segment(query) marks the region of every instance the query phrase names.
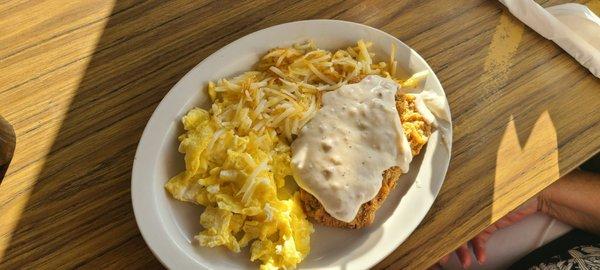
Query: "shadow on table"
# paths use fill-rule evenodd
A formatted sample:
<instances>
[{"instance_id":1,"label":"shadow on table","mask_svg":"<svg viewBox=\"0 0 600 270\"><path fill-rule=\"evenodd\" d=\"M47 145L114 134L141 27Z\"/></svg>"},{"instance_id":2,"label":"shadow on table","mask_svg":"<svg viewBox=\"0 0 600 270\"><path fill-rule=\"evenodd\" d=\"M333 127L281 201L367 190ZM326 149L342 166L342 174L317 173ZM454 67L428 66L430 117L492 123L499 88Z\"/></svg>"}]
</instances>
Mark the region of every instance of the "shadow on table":
<instances>
[{"instance_id":1,"label":"shadow on table","mask_svg":"<svg viewBox=\"0 0 600 270\"><path fill-rule=\"evenodd\" d=\"M133 215L130 196L130 173L137 144L146 123L161 99L184 74L210 54L234 40L254 31L272 25L301 19L334 17L356 4L351 2L307 6L300 14L286 8L300 3L279 1L253 2L249 1L131 1L117 0L82 78L50 151L9 240L0 262L0 268L19 269L24 267L39 268L125 268L133 265L137 268L163 268L146 246L138 231ZM334 4L341 9L331 9Z\"/></svg>"}]
</instances>

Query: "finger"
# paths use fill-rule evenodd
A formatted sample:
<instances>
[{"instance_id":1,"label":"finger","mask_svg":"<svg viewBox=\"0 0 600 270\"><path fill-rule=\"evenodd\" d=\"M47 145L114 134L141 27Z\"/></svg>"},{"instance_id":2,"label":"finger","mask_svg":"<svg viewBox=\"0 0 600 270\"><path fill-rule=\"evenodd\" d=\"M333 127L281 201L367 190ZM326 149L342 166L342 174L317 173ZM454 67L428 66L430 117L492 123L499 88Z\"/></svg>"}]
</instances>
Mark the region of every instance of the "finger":
<instances>
[{"instance_id":1,"label":"finger","mask_svg":"<svg viewBox=\"0 0 600 270\"><path fill-rule=\"evenodd\" d=\"M521 212L516 212L512 213L511 212L508 216L507 214L507 219L511 221L513 223L515 223L521 220L530 215L529 213Z\"/></svg>"},{"instance_id":2,"label":"finger","mask_svg":"<svg viewBox=\"0 0 600 270\"><path fill-rule=\"evenodd\" d=\"M493 226L490 226L480 233L474 237L474 239L477 238L483 239L485 243L491 236L493 232L495 232L497 228L496 227L492 225Z\"/></svg>"},{"instance_id":3,"label":"finger","mask_svg":"<svg viewBox=\"0 0 600 270\"><path fill-rule=\"evenodd\" d=\"M441 265L445 265L449 260L450 256L450 254L448 254L446 255L439 260L439 264Z\"/></svg>"},{"instance_id":4,"label":"finger","mask_svg":"<svg viewBox=\"0 0 600 270\"><path fill-rule=\"evenodd\" d=\"M537 209L533 208L522 208L524 209L519 209L507 214L507 215L496 222L495 224L499 229L507 227L515 223L520 221L528 216L529 216L537 212Z\"/></svg>"},{"instance_id":5,"label":"finger","mask_svg":"<svg viewBox=\"0 0 600 270\"><path fill-rule=\"evenodd\" d=\"M497 225L497 223L494 223L490 225L481 233L491 234L490 235L499 229Z\"/></svg>"},{"instance_id":6,"label":"finger","mask_svg":"<svg viewBox=\"0 0 600 270\"><path fill-rule=\"evenodd\" d=\"M468 249L467 244L463 244L463 245L459 247L456 251L457 256L463 268L466 269L471 265L471 256Z\"/></svg>"},{"instance_id":7,"label":"finger","mask_svg":"<svg viewBox=\"0 0 600 270\"><path fill-rule=\"evenodd\" d=\"M486 250L485 246L486 240L476 237L471 242L473 249L473 251L477 260L480 265L484 263L486 259Z\"/></svg>"},{"instance_id":8,"label":"finger","mask_svg":"<svg viewBox=\"0 0 600 270\"><path fill-rule=\"evenodd\" d=\"M504 217L500 219L494 224L498 229L501 229L510 226L513 222L509 219L505 217Z\"/></svg>"}]
</instances>

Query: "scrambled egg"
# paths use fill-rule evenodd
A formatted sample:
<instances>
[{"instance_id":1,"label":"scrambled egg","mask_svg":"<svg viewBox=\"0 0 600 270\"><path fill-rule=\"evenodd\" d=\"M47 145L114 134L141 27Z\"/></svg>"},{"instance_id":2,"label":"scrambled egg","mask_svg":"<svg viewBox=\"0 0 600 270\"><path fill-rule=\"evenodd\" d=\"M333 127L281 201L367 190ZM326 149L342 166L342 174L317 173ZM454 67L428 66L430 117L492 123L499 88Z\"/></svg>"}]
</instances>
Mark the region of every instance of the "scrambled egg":
<instances>
[{"instance_id":1,"label":"scrambled egg","mask_svg":"<svg viewBox=\"0 0 600 270\"><path fill-rule=\"evenodd\" d=\"M166 184L166 188L176 199L196 203L206 207L200 218L200 223L205 229L195 237L201 245L210 247L223 246L234 252L239 252L241 248L250 245L251 261L262 260L261 269L292 268L308 254L310 247L310 235L313 231L312 225L307 221L298 201L298 197L285 190L285 177L290 175L290 147L280 140L274 130L261 135L251 132L243 136L237 135L233 129L221 129L207 111L197 108L192 110L182 119L186 133L180 136L180 152L185 153L186 170L173 178Z\"/></svg>"},{"instance_id":2,"label":"scrambled egg","mask_svg":"<svg viewBox=\"0 0 600 270\"><path fill-rule=\"evenodd\" d=\"M318 49L310 42L289 47L273 49L262 58L254 71L246 72L236 77L209 83L207 91L212 101L210 110L192 109L182 120L185 131L179 138L180 144L179 151L185 155L186 170L169 180L165 186L175 199L205 206L199 222L204 229L195 237L200 245L210 247L224 246L235 253L249 245L251 261L260 260L262 269L292 269L308 255L310 248L310 236L313 230L302 209L292 176L290 161L291 157L290 143L300 130L315 114L320 106L321 91L331 91L371 73L389 78L395 73L394 49L389 64L382 62L374 63L367 49L372 44L358 41L356 46L332 52Z\"/></svg>"}]
</instances>

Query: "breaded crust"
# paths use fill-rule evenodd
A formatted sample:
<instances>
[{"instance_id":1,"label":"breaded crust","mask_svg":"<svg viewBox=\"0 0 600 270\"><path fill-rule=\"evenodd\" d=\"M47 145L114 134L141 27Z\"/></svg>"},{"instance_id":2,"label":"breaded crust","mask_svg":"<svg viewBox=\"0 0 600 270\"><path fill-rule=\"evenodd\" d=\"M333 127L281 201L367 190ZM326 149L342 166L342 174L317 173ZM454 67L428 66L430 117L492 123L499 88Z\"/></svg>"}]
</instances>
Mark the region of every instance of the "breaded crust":
<instances>
[{"instance_id":1,"label":"breaded crust","mask_svg":"<svg viewBox=\"0 0 600 270\"><path fill-rule=\"evenodd\" d=\"M329 215L319 201L307 191L300 189L300 198L302 202L304 211L313 221L326 226L355 229L362 228L371 224L374 220L376 212L380 207L391 191L395 186L402 173L399 167L395 166L385 170L382 174L382 186L378 193L372 200L365 203L361 206L355 218L352 222L344 222L336 219ZM417 111L414 104L415 96L408 94L398 94L396 97L396 107L400 117L404 131L411 146L413 156L417 156L425 143L426 143L431 132L431 127Z\"/></svg>"}]
</instances>

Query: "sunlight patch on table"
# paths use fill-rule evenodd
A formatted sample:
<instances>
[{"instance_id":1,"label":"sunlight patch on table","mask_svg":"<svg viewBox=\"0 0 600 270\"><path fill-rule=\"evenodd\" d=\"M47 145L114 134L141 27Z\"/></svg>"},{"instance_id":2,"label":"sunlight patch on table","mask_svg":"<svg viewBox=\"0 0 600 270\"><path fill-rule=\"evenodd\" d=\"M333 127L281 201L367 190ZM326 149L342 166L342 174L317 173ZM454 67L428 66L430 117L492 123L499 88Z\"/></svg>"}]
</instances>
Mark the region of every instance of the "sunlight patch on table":
<instances>
[{"instance_id":1,"label":"sunlight patch on table","mask_svg":"<svg viewBox=\"0 0 600 270\"><path fill-rule=\"evenodd\" d=\"M492 209L492 222L502 217L536 194L553 181L559 178L558 150L556 130L548 111L544 111L537 120L523 147L520 144L515 122L512 116L501 139L497 154L496 169L494 185L494 195ZM545 184L537 186L530 185L534 180Z\"/></svg>"},{"instance_id":2,"label":"sunlight patch on table","mask_svg":"<svg viewBox=\"0 0 600 270\"><path fill-rule=\"evenodd\" d=\"M516 53L524 31L524 27L522 23L505 11L504 10L500 16L499 22L494 31L491 43L489 46L489 50L484 63L484 72L479 81L488 89L495 89L500 87L506 82L513 57Z\"/></svg>"}]
</instances>

